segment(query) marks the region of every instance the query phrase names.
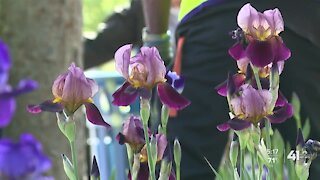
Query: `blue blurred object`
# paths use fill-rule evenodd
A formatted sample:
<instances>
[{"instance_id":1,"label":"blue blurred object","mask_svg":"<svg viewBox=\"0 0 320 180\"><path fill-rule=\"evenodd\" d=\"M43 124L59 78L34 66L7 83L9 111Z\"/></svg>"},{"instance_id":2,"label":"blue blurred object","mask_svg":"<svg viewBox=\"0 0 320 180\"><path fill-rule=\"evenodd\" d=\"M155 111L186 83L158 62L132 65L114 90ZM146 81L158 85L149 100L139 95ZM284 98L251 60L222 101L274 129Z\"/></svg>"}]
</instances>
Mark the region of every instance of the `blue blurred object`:
<instances>
[{"instance_id":1,"label":"blue blurred object","mask_svg":"<svg viewBox=\"0 0 320 180\"><path fill-rule=\"evenodd\" d=\"M100 179L109 179L115 172L115 179L119 180L123 180L127 179L128 164L126 150L125 146L119 145L115 138L119 131L121 131L123 121L127 119L130 114L139 114L139 103L137 100L133 105L126 107L119 107L111 105L112 99L112 94L124 81L123 77L116 72L109 72L94 70L89 71L85 72L86 76L93 79L98 83L99 89L98 93L94 97L94 102L99 109L105 121L107 121L112 127L112 129L108 131L104 127L92 125L91 123L86 123L89 130L89 137L87 140L87 142L90 147L90 157L92 158L94 154L97 158L98 164L100 171Z\"/></svg>"}]
</instances>

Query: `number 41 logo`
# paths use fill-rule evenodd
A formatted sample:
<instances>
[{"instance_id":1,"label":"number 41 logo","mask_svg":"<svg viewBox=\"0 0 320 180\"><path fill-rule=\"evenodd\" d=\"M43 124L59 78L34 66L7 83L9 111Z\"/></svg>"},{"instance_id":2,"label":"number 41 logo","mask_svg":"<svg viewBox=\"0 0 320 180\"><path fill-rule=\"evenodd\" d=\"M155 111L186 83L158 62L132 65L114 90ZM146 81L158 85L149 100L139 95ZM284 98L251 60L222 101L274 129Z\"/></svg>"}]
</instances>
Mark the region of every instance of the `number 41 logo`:
<instances>
[{"instance_id":1,"label":"number 41 logo","mask_svg":"<svg viewBox=\"0 0 320 180\"><path fill-rule=\"evenodd\" d=\"M291 150L287 157L287 159L290 159L294 161L296 160L298 161L301 159L299 158L303 158L306 154L308 153L305 151L302 152L302 156L304 156L302 157L300 157L301 155L299 150Z\"/></svg>"}]
</instances>

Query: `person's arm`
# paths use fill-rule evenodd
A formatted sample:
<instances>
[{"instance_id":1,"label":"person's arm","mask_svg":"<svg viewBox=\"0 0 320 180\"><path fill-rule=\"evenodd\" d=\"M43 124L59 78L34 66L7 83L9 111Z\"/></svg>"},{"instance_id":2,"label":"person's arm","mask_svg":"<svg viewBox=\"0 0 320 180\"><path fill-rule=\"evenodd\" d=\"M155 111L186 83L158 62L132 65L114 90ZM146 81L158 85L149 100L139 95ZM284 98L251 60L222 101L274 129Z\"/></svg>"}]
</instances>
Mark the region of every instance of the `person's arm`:
<instances>
[{"instance_id":1,"label":"person's arm","mask_svg":"<svg viewBox=\"0 0 320 180\"><path fill-rule=\"evenodd\" d=\"M162 34L167 32L170 8L170 0L142 0L143 2L143 8L146 25L150 34Z\"/></svg>"},{"instance_id":2,"label":"person's arm","mask_svg":"<svg viewBox=\"0 0 320 180\"><path fill-rule=\"evenodd\" d=\"M143 5L143 9L146 26L144 30L143 31L143 42L144 46L149 46L149 47L153 46L157 47L162 58L165 62L167 64L169 64L171 59L170 40L169 34L167 33L168 27L170 8L170 0L142 0Z\"/></svg>"},{"instance_id":3,"label":"person's arm","mask_svg":"<svg viewBox=\"0 0 320 180\"><path fill-rule=\"evenodd\" d=\"M124 44L131 43L138 46L142 45L142 29L145 25L144 26L144 21L141 0L132 0L130 8L125 10L120 13L115 13L108 18L105 23L105 28L99 32L96 38L92 40L87 39L84 44L84 67L85 69L99 65L111 59L113 59L115 51Z\"/></svg>"}]
</instances>

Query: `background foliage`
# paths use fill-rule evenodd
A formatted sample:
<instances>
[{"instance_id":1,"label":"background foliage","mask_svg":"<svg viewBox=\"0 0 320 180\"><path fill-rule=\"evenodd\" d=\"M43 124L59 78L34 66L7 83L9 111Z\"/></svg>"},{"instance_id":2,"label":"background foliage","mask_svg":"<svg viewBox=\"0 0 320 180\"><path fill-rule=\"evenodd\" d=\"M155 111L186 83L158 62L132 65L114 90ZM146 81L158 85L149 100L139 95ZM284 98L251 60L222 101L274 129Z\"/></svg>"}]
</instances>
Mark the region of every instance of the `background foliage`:
<instances>
[{"instance_id":1,"label":"background foliage","mask_svg":"<svg viewBox=\"0 0 320 180\"><path fill-rule=\"evenodd\" d=\"M97 30L99 23L103 22L106 17L110 15L115 11L120 11L124 8L129 6L129 0L83 0L83 19L84 23L83 26L83 31L86 32L94 32Z\"/></svg>"}]
</instances>

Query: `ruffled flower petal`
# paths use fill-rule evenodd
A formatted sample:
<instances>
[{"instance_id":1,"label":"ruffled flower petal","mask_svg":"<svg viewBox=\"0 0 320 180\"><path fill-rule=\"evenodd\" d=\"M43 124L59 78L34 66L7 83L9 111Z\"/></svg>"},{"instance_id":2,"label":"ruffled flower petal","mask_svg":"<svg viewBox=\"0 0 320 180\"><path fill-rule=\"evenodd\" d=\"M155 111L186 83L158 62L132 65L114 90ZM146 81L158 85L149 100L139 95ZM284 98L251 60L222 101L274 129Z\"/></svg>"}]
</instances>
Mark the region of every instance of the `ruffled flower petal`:
<instances>
[{"instance_id":1,"label":"ruffled flower petal","mask_svg":"<svg viewBox=\"0 0 320 180\"><path fill-rule=\"evenodd\" d=\"M68 69L69 71L65 79L61 79L62 83L64 84L63 89L62 100L67 103L79 103L92 97L92 84L88 82L88 81L84 74L82 69L78 67L77 68L73 62ZM77 109L78 108L69 111L73 112L72 111Z\"/></svg>"},{"instance_id":2,"label":"ruffled flower petal","mask_svg":"<svg viewBox=\"0 0 320 180\"><path fill-rule=\"evenodd\" d=\"M148 84L152 84L165 81L164 80L164 79L166 72L166 68L164 64L164 62L161 58L158 50L154 47L148 48L150 47L142 47L140 50L143 57L143 59L140 59L139 62L143 64L145 64L144 65L148 72L147 80L146 83Z\"/></svg>"},{"instance_id":3,"label":"ruffled flower petal","mask_svg":"<svg viewBox=\"0 0 320 180\"><path fill-rule=\"evenodd\" d=\"M92 124L99 125L103 126L107 128L111 128L111 127L108 123L107 124L104 120L100 112L96 106L92 103L86 103L85 106L86 110L86 114L87 118Z\"/></svg>"},{"instance_id":4,"label":"ruffled flower petal","mask_svg":"<svg viewBox=\"0 0 320 180\"><path fill-rule=\"evenodd\" d=\"M115 56L116 70L126 79L128 79L129 75L128 76L129 71L130 57L131 56L132 44L128 44L123 46L116 51Z\"/></svg>"},{"instance_id":5,"label":"ruffled flower petal","mask_svg":"<svg viewBox=\"0 0 320 180\"><path fill-rule=\"evenodd\" d=\"M274 59L274 53L272 45L273 44L269 41L264 41L252 40L248 45L246 49L246 54L252 63L254 65L258 67L264 67L271 63Z\"/></svg>"},{"instance_id":6,"label":"ruffled flower petal","mask_svg":"<svg viewBox=\"0 0 320 180\"><path fill-rule=\"evenodd\" d=\"M56 97L62 97L63 93L64 86L65 84L65 80L68 74L69 73L64 73L60 75L55 79L55 80L52 86L52 92L55 98Z\"/></svg>"},{"instance_id":7,"label":"ruffled flower petal","mask_svg":"<svg viewBox=\"0 0 320 180\"><path fill-rule=\"evenodd\" d=\"M112 95L113 99L112 104L118 106L127 106L134 102L138 95L138 90L132 87L129 82L126 82Z\"/></svg>"},{"instance_id":8,"label":"ruffled flower petal","mask_svg":"<svg viewBox=\"0 0 320 180\"><path fill-rule=\"evenodd\" d=\"M243 31L247 32L249 30L250 26L250 23L251 25L253 21L257 21L258 18L259 20L259 15L256 9L251 6L250 3L248 3L242 7L239 12L237 17L237 21L238 25Z\"/></svg>"},{"instance_id":9,"label":"ruffled flower petal","mask_svg":"<svg viewBox=\"0 0 320 180\"><path fill-rule=\"evenodd\" d=\"M287 103L286 105L275 111L274 112L272 115L267 116L267 117L271 123L282 123L288 119L292 117L293 113L293 108L291 104Z\"/></svg>"},{"instance_id":10,"label":"ruffled flower petal","mask_svg":"<svg viewBox=\"0 0 320 180\"><path fill-rule=\"evenodd\" d=\"M271 27L271 29L275 32L272 34L277 35L281 32L284 31L284 24L282 16L278 8L276 8L272 10L267 10L263 12L263 13L268 20L269 23Z\"/></svg>"},{"instance_id":11,"label":"ruffled flower petal","mask_svg":"<svg viewBox=\"0 0 320 180\"><path fill-rule=\"evenodd\" d=\"M187 99L179 94L174 88L167 83L159 83L157 87L158 93L160 100L162 103L170 108L180 110L184 108L190 104L191 102Z\"/></svg>"},{"instance_id":12,"label":"ruffled flower petal","mask_svg":"<svg viewBox=\"0 0 320 180\"><path fill-rule=\"evenodd\" d=\"M252 86L247 86L243 91L241 97L241 104L233 104L233 100L231 100L232 107L235 107L239 106L243 109L244 113L247 117L255 118L256 117L260 117L266 114L267 110L270 105L272 97L272 94L267 90L257 90L252 87Z\"/></svg>"},{"instance_id":13,"label":"ruffled flower petal","mask_svg":"<svg viewBox=\"0 0 320 180\"><path fill-rule=\"evenodd\" d=\"M27 111L31 113L35 114L39 113L43 111L54 112L62 112L64 107L63 106L62 104L58 103L53 103L52 100L48 100L38 105L28 105L27 107Z\"/></svg>"}]
</instances>

